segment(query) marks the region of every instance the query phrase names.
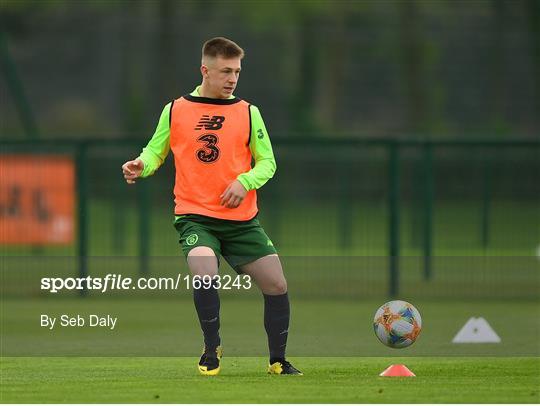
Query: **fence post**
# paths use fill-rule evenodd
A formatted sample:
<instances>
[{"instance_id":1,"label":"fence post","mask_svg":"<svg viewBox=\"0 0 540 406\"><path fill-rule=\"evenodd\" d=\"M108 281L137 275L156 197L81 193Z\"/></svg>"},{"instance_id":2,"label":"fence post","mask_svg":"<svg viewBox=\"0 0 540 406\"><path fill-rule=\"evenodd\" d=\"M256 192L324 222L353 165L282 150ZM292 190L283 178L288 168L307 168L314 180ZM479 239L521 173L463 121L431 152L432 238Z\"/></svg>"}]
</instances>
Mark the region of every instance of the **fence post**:
<instances>
[{"instance_id":1,"label":"fence post","mask_svg":"<svg viewBox=\"0 0 540 406\"><path fill-rule=\"evenodd\" d=\"M275 246L277 246L282 243L282 209L282 199L285 194L281 192L282 184L278 177L279 172L270 184L262 191L261 196L262 197L261 202L263 204L265 216L265 221L264 228L269 230L269 236Z\"/></svg>"},{"instance_id":2,"label":"fence post","mask_svg":"<svg viewBox=\"0 0 540 406\"><path fill-rule=\"evenodd\" d=\"M139 222L139 227L138 231L139 235L139 245L138 249L139 255L139 270L141 274L146 274L149 270L148 266L149 252L150 215L149 192L148 182L141 178L137 183Z\"/></svg>"},{"instance_id":3,"label":"fence post","mask_svg":"<svg viewBox=\"0 0 540 406\"><path fill-rule=\"evenodd\" d=\"M84 278L88 277L88 222L89 218L88 211L88 187L87 164L87 151L88 145L84 142L77 144L76 159L76 180L77 188L78 210L78 243L77 252L79 277ZM81 296L86 296L88 292L86 282L83 282L83 289L79 291Z\"/></svg>"},{"instance_id":4,"label":"fence post","mask_svg":"<svg viewBox=\"0 0 540 406\"><path fill-rule=\"evenodd\" d=\"M112 248L115 255L123 254L125 252L126 242L126 211L122 199L124 199L124 195L122 193L125 187L125 180L119 175L116 180L118 184L118 188L115 188L112 205L113 209L113 216L111 224L112 242Z\"/></svg>"},{"instance_id":5,"label":"fence post","mask_svg":"<svg viewBox=\"0 0 540 406\"><path fill-rule=\"evenodd\" d=\"M424 231L423 235L424 239L424 280L430 280L432 275L432 254L433 222L433 146L429 143L425 143L424 146Z\"/></svg>"},{"instance_id":6,"label":"fence post","mask_svg":"<svg viewBox=\"0 0 540 406\"><path fill-rule=\"evenodd\" d=\"M351 166L349 161L341 162L338 182L339 186L340 198L338 214L338 239L340 248L346 249L350 249L352 245L352 221L353 223L351 206L352 202L351 195L351 184L350 180L352 177L350 173L351 171Z\"/></svg>"},{"instance_id":7,"label":"fence post","mask_svg":"<svg viewBox=\"0 0 540 406\"><path fill-rule=\"evenodd\" d=\"M395 141L390 141L388 145L389 161L388 179L389 187L389 198L388 202L389 214L389 296L394 299L397 296L399 291L399 231L399 190L400 186L399 167L399 145Z\"/></svg>"},{"instance_id":8,"label":"fence post","mask_svg":"<svg viewBox=\"0 0 540 406\"><path fill-rule=\"evenodd\" d=\"M491 167L489 157L485 156L483 160L483 178L482 176L483 184L482 208L481 221L481 239L482 247L484 250L488 248L489 242L489 228L490 216L492 180Z\"/></svg>"},{"instance_id":9,"label":"fence post","mask_svg":"<svg viewBox=\"0 0 540 406\"><path fill-rule=\"evenodd\" d=\"M25 132L28 139L35 140L39 138L39 133L37 123L32 109L24 90L23 83L18 74L16 65L9 51L6 35L5 35L4 31L0 30L0 64L3 68L7 85L12 94L15 105L17 109Z\"/></svg>"}]
</instances>

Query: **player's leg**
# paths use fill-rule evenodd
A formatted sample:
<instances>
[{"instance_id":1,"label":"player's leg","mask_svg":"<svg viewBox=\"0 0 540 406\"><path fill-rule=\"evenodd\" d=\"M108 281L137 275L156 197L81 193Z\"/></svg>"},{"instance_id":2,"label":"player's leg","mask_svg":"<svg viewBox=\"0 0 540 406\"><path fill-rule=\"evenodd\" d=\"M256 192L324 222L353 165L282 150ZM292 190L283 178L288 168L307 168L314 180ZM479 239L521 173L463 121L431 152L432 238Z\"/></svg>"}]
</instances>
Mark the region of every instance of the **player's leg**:
<instances>
[{"instance_id":1,"label":"player's leg","mask_svg":"<svg viewBox=\"0 0 540 406\"><path fill-rule=\"evenodd\" d=\"M216 288L212 286L208 288L201 286L197 288L193 287L193 297L200 324L204 337L205 348L215 351L221 342L219 334L220 322L219 311L220 313L220 302L218 292ZM187 257L187 261L192 277L201 278L212 278L218 274L218 260L212 249L206 246L199 246L190 250Z\"/></svg>"},{"instance_id":2,"label":"player's leg","mask_svg":"<svg viewBox=\"0 0 540 406\"><path fill-rule=\"evenodd\" d=\"M285 359L286 346L287 342L290 316L290 307L287 289L287 285L279 258L276 254L271 254L239 267L242 272L248 274L260 289L264 298L264 324L268 339L268 344L270 356L270 364Z\"/></svg>"},{"instance_id":3,"label":"player's leg","mask_svg":"<svg viewBox=\"0 0 540 406\"><path fill-rule=\"evenodd\" d=\"M285 353L287 341L290 315L290 308L287 290L287 284L279 258L273 244L256 218L249 221L236 223L230 233L224 230L221 238L224 257L237 272L245 273L251 276L261 291L264 297L264 323L268 338L270 357L269 373L288 374L301 374L285 360Z\"/></svg>"},{"instance_id":4,"label":"player's leg","mask_svg":"<svg viewBox=\"0 0 540 406\"><path fill-rule=\"evenodd\" d=\"M219 333L220 323L220 302L217 289L213 286L206 288L202 286L193 289L193 294L194 302L204 339L204 349L198 364L199 372L204 375L217 375L220 371L220 362L222 354L221 341ZM218 259L211 247L203 246L199 246L190 250L187 257L188 266L190 270L192 277L207 278L212 278L218 274Z\"/></svg>"},{"instance_id":5,"label":"player's leg","mask_svg":"<svg viewBox=\"0 0 540 406\"><path fill-rule=\"evenodd\" d=\"M281 263L277 254L270 254L249 263L239 266L241 271L251 276L263 294L264 298L264 324L268 339L268 344L270 356L270 362L268 372L274 374L301 374L301 372L292 366L285 358L290 316L290 307L287 289L287 283L283 271Z\"/></svg>"},{"instance_id":6,"label":"player's leg","mask_svg":"<svg viewBox=\"0 0 540 406\"><path fill-rule=\"evenodd\" d=\"M221 347L221 341L219 333L220 323L220 302L217 289L213 286L208 287L208 284L201 284L198 288L193 287L193 298L204 340L204 350L198 365L199 372L204 375L217 375L220 369ZM176 222L175 226L180 235L180 243L185 254L192 278L212 278L217 275L219 264L218 258L219 252L219 241L205 225L188 218Z\"/></svg>"}]
</instances>

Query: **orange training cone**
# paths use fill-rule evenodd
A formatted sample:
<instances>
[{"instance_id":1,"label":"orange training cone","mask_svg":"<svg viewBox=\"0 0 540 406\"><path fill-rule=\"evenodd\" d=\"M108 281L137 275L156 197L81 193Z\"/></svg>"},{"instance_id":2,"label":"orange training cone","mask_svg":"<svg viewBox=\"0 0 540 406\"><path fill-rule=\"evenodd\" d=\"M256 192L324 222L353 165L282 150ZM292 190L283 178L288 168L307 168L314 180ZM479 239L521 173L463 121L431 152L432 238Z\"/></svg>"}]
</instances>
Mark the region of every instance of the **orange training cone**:
<instances>
[{"instance_id":1,"label":"orange training cone","mask_svg":"<svg viewBox=\"0 0 540 406\"><path fill-rule=\"evenodd\" d=\"M379 376L384 377L413 377L417 376L404 365L400 364L396 365L392 365L382 372Z\"/></svg>"}]
</instances>

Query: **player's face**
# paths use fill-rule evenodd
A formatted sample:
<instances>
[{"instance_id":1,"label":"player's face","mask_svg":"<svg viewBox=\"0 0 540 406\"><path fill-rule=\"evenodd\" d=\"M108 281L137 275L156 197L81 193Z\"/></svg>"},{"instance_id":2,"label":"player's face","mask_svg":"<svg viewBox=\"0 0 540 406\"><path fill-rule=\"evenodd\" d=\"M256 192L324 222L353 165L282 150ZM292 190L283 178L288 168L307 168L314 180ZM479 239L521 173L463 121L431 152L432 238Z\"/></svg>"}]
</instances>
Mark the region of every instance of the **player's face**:
<instances>
[{"instance_id":1,"label":"player's face","mask_svg":"<svg viewBox=\"0 0 540 406\"><path fill-rule=\"evenodd\" d=\"M207 84L207 88L212 97L217 98L225 99L231 96L235 89L238 82L241 69L241 59L237 58L225 59L218 56L217 58L213 58L203 65L202 68L203 77Z\"/></svg>"}]
</instances>

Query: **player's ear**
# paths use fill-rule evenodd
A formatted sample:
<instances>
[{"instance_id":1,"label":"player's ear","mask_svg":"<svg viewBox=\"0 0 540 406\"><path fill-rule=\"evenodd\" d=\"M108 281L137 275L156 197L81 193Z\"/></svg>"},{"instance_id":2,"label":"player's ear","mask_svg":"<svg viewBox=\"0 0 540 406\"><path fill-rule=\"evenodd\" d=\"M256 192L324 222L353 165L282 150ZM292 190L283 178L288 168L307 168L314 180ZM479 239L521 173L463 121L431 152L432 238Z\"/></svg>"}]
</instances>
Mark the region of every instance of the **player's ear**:
<instances>
[{"instance_id":1,"label":"player's ear","mask_svg":"<svg viewBox=\"0 0 540 406\"><path fill-rule=\"evenodd\" d=\"M202 76L204 77L202 78L208 78L208 71L209 71L207 66L205 65L201 65L201 68L200 68Z\"/></svg>"}]
</instances>

